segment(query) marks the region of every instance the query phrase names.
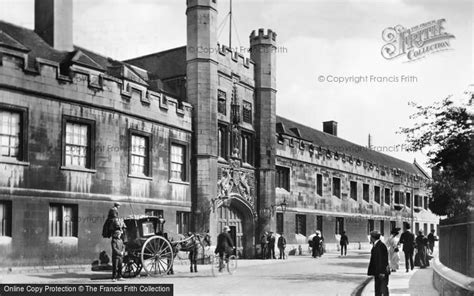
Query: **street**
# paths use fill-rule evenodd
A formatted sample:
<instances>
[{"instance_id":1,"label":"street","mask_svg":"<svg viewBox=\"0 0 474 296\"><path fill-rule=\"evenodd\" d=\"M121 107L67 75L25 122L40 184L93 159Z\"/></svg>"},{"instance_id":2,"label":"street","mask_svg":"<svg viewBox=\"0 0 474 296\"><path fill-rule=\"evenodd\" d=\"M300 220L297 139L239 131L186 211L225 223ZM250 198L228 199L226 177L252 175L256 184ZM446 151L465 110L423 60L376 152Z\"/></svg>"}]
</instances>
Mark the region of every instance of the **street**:
<instances>
[{"instance_id":1,"label":"street","mask_svg":"<svg viewBox=\"0 0 474 296\"><path fill-rule=\"evenodd\" d=\"M96 272L86 271L69 273L11 274L2 276L0 283L78 283L114 284L131 283L137 284L152 283L174 284L174 295L350 295L367 277L366 275L370 252L352 251L345 257L339 258L337 253L326 253L322 258L314 259L309 256L291 256L286 260L239 260L237 271L232 275L225 273L213 278L209 265L198 265L198 274L189 272L189 266L180 263L175 265L175 275L156 278L152 278L144 276L138 278L126 279L126 281L114 283L110 280L110 272Z\"/></svg>"}]
</instances>

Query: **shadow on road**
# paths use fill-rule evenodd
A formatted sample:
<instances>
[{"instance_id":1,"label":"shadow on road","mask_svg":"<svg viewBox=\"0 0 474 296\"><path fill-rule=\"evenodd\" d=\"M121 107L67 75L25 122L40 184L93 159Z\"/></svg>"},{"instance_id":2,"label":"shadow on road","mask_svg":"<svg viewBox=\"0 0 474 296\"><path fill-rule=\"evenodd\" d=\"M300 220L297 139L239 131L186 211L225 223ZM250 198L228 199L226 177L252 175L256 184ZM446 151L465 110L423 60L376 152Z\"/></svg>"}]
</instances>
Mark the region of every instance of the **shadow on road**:
<instances>
[{"instance_id":1,"label":"shadow on road","mask_svg":"<svg viewBox=\"0 0 474 296\"><path fill-rule=\"evenodd\" d=\"M280 276L272 276L271 279L279 279L287 281L306 282L310 281L311 282L325 282L330 281L343 282L348 283L346 282L351 282L358 283L363 280L367 277L365 275L350 273L345 274L311 274L313 275L305 274L296 274Z\"/></svg>"}]
</instances>

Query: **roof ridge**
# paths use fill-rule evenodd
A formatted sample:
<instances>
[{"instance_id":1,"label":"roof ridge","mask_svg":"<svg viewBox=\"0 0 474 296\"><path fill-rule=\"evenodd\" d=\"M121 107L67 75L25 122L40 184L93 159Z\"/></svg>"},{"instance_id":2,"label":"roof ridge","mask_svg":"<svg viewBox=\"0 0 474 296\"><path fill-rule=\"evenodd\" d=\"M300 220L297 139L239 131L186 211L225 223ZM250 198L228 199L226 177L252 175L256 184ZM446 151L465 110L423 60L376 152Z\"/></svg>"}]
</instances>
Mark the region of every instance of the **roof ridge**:
<instances>
[{"instance_id":1,"label":"roof ridge","mask_svg":"<svg viewBox=\"0 0 474 296\"><path fill-rule=\"evenodd\" d=\"M186 45L182 46L181 46L169 49L162 51L152 53L141 56L136 57L123 60L123 62L126 62L131 61L148 57L153 56L164 54L172 51L180 49L185 48L188 46Z\"/></svg>"},{"instance_id":2,"label":"roof ridge","mask_svg":"<svg viewBox=\"0 0 474 296\"><path fill-rule=\"evenodd\" d=\"M368 151L368 153L372 153L398 162L402 162L406 165L411 166L413 168L417 168L415 164L395 157L375 150L369 148L369 147L365 146L355 143L343 138L329 134L317 129L307 125L302 124L290 119L284 117L277 114L277 122L282 119L288 122L293 123L299 126L303 126L304 127L327 137L331 137L338 140L338 141L342 141L347 143L364 149ZM387 165L383 164L376 160L367 159L360 156L356 156L356 157L382 165ZM349 155L355 156L354 153L342 152L343 153ZM395 165L389 165L393 168L400 168ZM292 127L287 126L288 129ZM325 146L331 146L330 144Z\"/></svg>"}]
</instances>

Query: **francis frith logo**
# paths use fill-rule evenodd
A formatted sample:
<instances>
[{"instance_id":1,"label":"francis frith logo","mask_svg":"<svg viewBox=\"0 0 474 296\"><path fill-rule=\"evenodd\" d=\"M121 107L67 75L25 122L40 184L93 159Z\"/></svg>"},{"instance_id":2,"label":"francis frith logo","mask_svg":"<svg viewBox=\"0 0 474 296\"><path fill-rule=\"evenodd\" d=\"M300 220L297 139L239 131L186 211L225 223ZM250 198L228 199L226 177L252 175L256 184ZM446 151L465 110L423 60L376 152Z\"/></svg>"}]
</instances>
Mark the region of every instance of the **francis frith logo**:
<instances>
[{"instance_id":1,"label":"francis frith logo","mask_svg":"<svg viewBox=\"0 0 474 296\"><path fill-rule=\"evenodd\" d=\"M387 43L382 48L381 53L384 58L388 60L404 57L409 62L423 58L430 54L451 49L450 39L455 38L455 36L449 33L445 32L444 24L446 23L446 19L437 19L407 29L400 25L386 28L382 33L382 40Z\"/></svg>"}]
</instances>

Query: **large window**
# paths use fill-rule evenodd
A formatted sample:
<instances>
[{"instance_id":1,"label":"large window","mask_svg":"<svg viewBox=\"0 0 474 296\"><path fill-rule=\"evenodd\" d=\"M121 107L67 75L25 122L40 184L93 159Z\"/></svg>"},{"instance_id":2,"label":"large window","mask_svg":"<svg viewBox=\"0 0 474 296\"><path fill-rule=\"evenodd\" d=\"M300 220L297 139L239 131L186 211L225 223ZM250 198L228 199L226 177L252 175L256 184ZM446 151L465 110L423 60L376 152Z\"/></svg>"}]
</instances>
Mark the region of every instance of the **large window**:
<instances>
[{"instance_id":1,"label":"large window","mask_svg":"<svg viewBox=\"0 0 474 296\"><path fill-rule=\"evenodd\" d=\"M319 215L315 218L317 218L317 227L316 225L317 230L319 230L322 234L323 232L323 217Z\"/></svg>"},{"instance_id":2,"label":"large window","mask_svg":"<svg viewBox=\"0 0 474 296\"><path fill-rule=\"evenodd\" d=\"M253 135L249 133L243 132L242 131L241 138L241 151L242 161L249 164L253 165L254 161L253 160Z\"/></svg>"},{"instance_id":3,"label":"large window","mask_svg":"<svg viewBox=\"0 0 474 296\"><path fill-rule=\"evenodd\" d=\"M380 231L381 235L384 235L384 220L381 220L379 221L380 225Z\"/></svg>"},{"instance_id":4,"label":"large window","mask_svg":"<svg viewBox=\"0 0 474 296\"><path fill-rule=\"evenodd\" d=\"M351 181L350 184L350 196L352 199L357 201L357 182L353 181Z\"/></svg>"},{"instance_id":5,"label":"large window","mask_svg":"<svg viewBox=\"0 0 474 296\"><path fill-rule=\"evenodd\" d=\"M342 234L342 233L344 230L344 218L340 217L336 217L335 234Z\"/></svg>"},{"instance_id":6,"label":"large window","mask_svg":"<svg viewBox=\"0 0 474 296\"><path fill-rule=\"evenodd\" d=\"M144 135L131 133L131 134L130 169L130 174L138 176L151 176L151 171L149 166L150 162L149 150L149 137Z\"/></svg>"},{"instance_id":7,"label":"large window","mask_svg":"<svg viewBox=\"0 0 474 296\"><path fill-rule=\"evenodd\" d=\"M177 233L180 234L187 234L190 230L190 213L188 212L180 212L178 211L176 215L176 219Z\"/></svg>"},{"instance_id":8,"label":"large window","mask_svg":"<svg viewBox=\"0 0 474 296\"><path fill-rule=\"evenodd\" d=\"M171 169L170 175L172 180L185 181L187 180L186 169L187 168L186 163L187 163L186 158L186 147L183 145L181 145L173 143L171 146L171 154L170 159L171 165L170 169Z\"/></svg>"},{"instance_id":9,"label":"large window","mask_svg":"<svg viewBox=\"0 0 474 296\"><path fill-rule=\"evenodd\" d=\"M374 186L374 199L376 203L381 204L381 202L380 187L378 186Z\"/></svg>"},{"instance_id":10,"label":"large window","mask_svg":"<svg viewBox=\"0 0 474 296\"><path fill-rule=\"evenodd\" d=\"M335 196L339 198L341 198L341 182L340 178L333 177L333 181L332 192L333 196Z\"/></svg>"},{"instance_id":11,"label":"large window","mask_svg":"<svg viewBox=\"0 0 474 296\"><path fill-rule=\"evenodd\" d=\"M11 237L12 212L11 203L10 201L0 201L0 237L2 236L6 236Z\"/></svg>"},{"instance_id":12,"label":"large window","mask_svg":"<svg viewBox=\"0 0 474 296\"><path fill-rule=\"evenodd\" d=\"M277 233L281 234L282 233L284 232L284 218L283 213L276 213L276 227Z\"/></svg>"},{"instance_id":13,"label":"large window","mask_svg":"<svg viewBox=\"0 0 474 296\"><path fill-rule=\"evenodd\" d=\"M226 159L228 158L228 135L227 126L219 124L218 129L218 156L223 158Z\"/></svg>"},{"instance_id":14,"label":"large window","mask_svg":"<svg viewBox=\"0 0 474 296\"><path fill-rule=\"evenodd\" d=\"M296 226L295 233L297 234L301 234L305 236L306 236L306 215L298 215L297 213L296 217L295 226Z\"/></svg>"},{"instance_id":15,"label":"large window","mask_svg":"<svg viewBox=\"0 0 474 296\"><path fill-rule=\"evenodd\" d=\"M419 195L415 195L414 198L414 206L417 207L422 207L422 202L423 204L422 198L423 197Z\"/></svg>"},{"instance_id":16,"label":"large window","mask_svg":"<svg viewBox=\"0 0 474 296\"><path fill-rule=\"evenodd\" d=\"M389 188L385 188L385 192L384 196L385 200L385 204L390 205L391 197L391 193Z\"/></svg>"},{"instance_id":17,"label":"large window","mask_svg":"<svg viewBox=\"0 0 474 296\"><path fill-rule=\"evenodd\" d=\"M23 113L10 110L4 110L0 109L0 151L2 157L6 157L13 158L19 160L23 160L22 149L23 145L22 132L23 127L22 122Z\"/></svg>"},{"instance_id":18,"label":"large window","mask_svg":"<svg viewBox=\"0 0 474 296\"><path fill-rule=\"evenodd\" d=\"M406 195L406 205L407 207L411 207L411 194L407 192Z\"/></svg>"},{"instance_id":19,"label":"large window","mask_svg":"<svg viewBox=\"0 0 474 296\"><path fill-rule=\"evenodd\" d=\"M401 192L399 191L395 191L394 194L394 204L402 204Z\"/></svg>"},{"instance_id":20,"label":"large window","mask_svg":"<svg viewBox=\"0 0 474 296\"><path fill-rule=\"evenodd\" d=\"M424 201L423 206L425 210L428 210L429 204L429 200L427 196L425 196L423 197Z\"/></svg>"},{"instance_id":21,"label":"large window","mask_svg":"<svg viewBox=\"0 0 474 296\"><path fill-rule=\"evenodd\" d=\"M63 166L70 167L93 168L93 153L92 149L93 145L93 137L94 125L91 121L82 119L74 119L67 117L64 122L64 129L65 133L64 142L64 157Z\"/></svg>"},{"instance_id":22,"label":"large window","mask_svg":"<svg viewBox=\"0 0 474 296\"><path fill-rule=\"evenodd\" d=\"M363 184L363 200L367 202L369 202L369 184Z\"/></svg>"},{"instance_id":23,"label":"large window","mask_svg":"<svg viewBox=\"0 0 474 296\"><path fill-rule=\"evenodd\" d=\"M77 213L77 205L51 204L49 210L49 237L77 237L78 218Z\"/></svg>"},{"instance_id":24,"label":"large window","mask_svg":"<svg viewBox=\"0 0 474 296\"><path fill-rule=\"evenodd\" d=\"M278 166L276 166L276 187L285 189L288 191L290 191L290 168Z\"/></svg>"},{"instance_id":25,"label":"large window","mask_svg":"<svg viewBox=\"0 0 474 296\"><path fill-rule=\"evenodd\" d=\"M323 196L323 178L321 174L317 174L316 179L316 191L317 195L322 196Z\"/></svg>"}]
</instances>

